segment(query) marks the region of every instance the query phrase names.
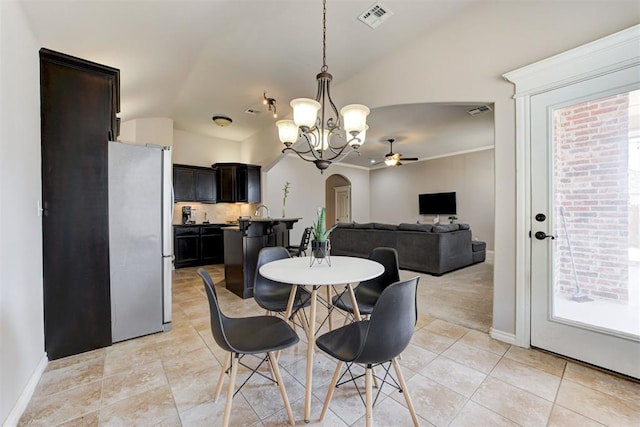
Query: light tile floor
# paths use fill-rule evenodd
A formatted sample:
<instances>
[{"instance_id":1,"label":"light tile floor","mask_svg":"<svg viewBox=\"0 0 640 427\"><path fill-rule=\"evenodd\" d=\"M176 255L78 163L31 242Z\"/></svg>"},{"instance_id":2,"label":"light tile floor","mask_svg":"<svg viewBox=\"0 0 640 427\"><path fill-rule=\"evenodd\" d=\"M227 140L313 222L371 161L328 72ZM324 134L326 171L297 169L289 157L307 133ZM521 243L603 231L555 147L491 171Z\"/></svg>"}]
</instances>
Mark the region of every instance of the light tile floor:
<instances>
[{"instance_id":1,"label":"light tile floor","mask_svg":"<svg viewBox=\"0 0 640 427\"><path fill-rule=\"evenodd\" d=\"M640 426L640 384L535 350L528 350L495 341L484 333L421 314L412 342L400 360L414 405L423 426ZM208 304L202 283L192 268L174 271L174 309L173 330L116 344L110 347L50 362L19 425L56 426L216 426L221 424L224 395L214 403L213 394L224 353L215 345L210 332ZM323 423L317 421L335 363L318 350L314 362L314 382L311 425L336 426L364 426L364 407L353 387L346 385L336 390L328 413ZM288 425L277 388L261 379L253 378L234 399L231 424L235 426L265 426ZM297 423L303 425L305 362L306 343L302 338L299 344L283 353L280 358L281 371ZM410 426L411 420L401 393L384 386L373 412L376 426ZM218 285L217 289L224 312L231 316L263 314L252 299L242 300ZM208 266L215 283L222 282L224 274L222 266ZM239 370L239 384L246 373Z\"/></svg>"}]
</instances>

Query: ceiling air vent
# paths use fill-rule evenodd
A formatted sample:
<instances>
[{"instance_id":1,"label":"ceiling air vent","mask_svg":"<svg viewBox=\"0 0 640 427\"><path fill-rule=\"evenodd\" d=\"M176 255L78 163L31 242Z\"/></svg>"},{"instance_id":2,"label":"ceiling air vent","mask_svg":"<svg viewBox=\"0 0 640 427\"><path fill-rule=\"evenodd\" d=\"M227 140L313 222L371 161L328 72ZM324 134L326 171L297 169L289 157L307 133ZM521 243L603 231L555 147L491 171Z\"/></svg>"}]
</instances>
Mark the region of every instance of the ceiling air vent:
<instances>
[{"instance_id":1,"label":"ceiling air vent","mask_svg":"<svg viewBox=\"0 0 640 427\"><path fill-rule=\"evenodd\" d=\"M253 108L248 108L245 112L247 114L254 115L258 115L262 112L260 110Z\"/></svg>"},{"instance_id":2,"label":"ceiling air vent","mask_svg":"<svg viewBox=\"0 0 640 427\"><path fill-rule=\"evenodd\" d=\"M380 25L390 17L393 16L393 12L391 12L388 8L384 6L380 3L375 3L363 12L358 18L359 20L373 29L377 28Z\"/></svg>"},{"instance_id":3,"label":"ceiling air vent","mask_svg":"<svg viewBox=\"0 0 640 427\"><path fill-rule=\"evenodd\" d=\"M466 110L467 113L473 116L479 114L492 111L492 108L487 105L482 105L484 106L480 106L470 109Z\"/></svg>"}]
</instances>

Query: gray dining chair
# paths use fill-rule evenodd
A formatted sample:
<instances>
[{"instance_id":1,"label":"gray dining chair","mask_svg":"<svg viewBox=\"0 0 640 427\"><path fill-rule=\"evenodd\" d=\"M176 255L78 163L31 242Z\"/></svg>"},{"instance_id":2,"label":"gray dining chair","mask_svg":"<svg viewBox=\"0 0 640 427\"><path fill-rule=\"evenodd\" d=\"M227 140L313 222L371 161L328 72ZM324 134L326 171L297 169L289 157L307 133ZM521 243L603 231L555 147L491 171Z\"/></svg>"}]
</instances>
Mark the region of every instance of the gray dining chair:
<instances>
[{"instance_id":1,"label":"gray dining chair","mask_svg":"<svg viewBox=\"0 0 640 427\"><path fill-rule=\"evenodd\" d=\"M213 281L207 272L202 268L197 271L204 283L204 287L208 298L210 310L210 319L212 334L217 345L229 353L228 361L222 368L215 391L214 401L218 400L222 387L225 373L230 370L230 378L227 390L227 398L223 418L223 427L227 427L229 423L233 398L240 389L234 392L238 366L241 364L251 370L251 374L240 387L241 388L264 363L268 362L274 378L268 378L278 385L291 426L295 424L291 408L277 362L276 352L298 344L299 338L287 322L277 316L259 316L239 318L231 318L224 315L220 308ZM241 358L245 355L267 353L257 367L250 367L242 363Z\"/></svg>"},{"instance_id":2,"label":"gray dining chair","mask_svg":"<svg viewBox=\"0 0 640 427\"><path fill-rule=\"evenodd\" d=\"M419 426L419 421L417 417L397 358L409 344L417 321L417 288L419 277L393 283L383 290L374 307L369 319L351 323L322 335L316 339L317 347L338 361L336 368L326 396L320 419L322 421L330 404L335 388L348 382L358 380L362 375L353 376L352 364L364 365L365 371L365 389L366 425L370 427L373 423L373 407L382 389L380 385L374 401L372 382L374 374L373 367L381 365L388 365L384 368L385 376L377 378L382 381L382 385L388 384L402 392L413 421L414 426ZM388 375L391 365L393 365L398 382ZM337 382L348 373L350 378L342 382ZM346 371L340 375L344 363L346 363Z\"/></svg>"},{"instance_id":3,"label":"gray dining chair","mask_svg":"<svg viewBox=\"0 0 640 427\"><path fill-rule=\"evenodd\" d=\"M380 247L373 249L368 259L375 261L383 265L384 271L381 275L372 279L361 282L354 290L354 294L358 305L359 313L364 316L371 314L375 305L385 288L391 284L400 280L398 262L398 255L395 248L385 247ZM335 307L352 314L354 312L351 300L348 293L344 292L333 297L332 302Z\"/></svg>"}]
</instances>

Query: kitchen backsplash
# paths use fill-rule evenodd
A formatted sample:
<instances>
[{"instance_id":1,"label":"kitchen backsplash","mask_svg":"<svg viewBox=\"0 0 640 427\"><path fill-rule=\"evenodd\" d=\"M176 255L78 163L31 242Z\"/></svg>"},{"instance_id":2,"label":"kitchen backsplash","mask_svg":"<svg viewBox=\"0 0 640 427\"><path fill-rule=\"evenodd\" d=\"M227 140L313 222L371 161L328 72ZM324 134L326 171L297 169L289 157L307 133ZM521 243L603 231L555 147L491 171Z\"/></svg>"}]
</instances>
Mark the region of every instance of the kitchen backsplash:
<instances>
[{"instance_id":1,"label":"kitchen backsplash","mask_svg":"<svg viewBox=\"0 0 640 427\"><path fill-rule=\"evenodd\" d=\"M192 210L195 209L195 218L197 225L205 221L205 212L206 214L206 220L212 223L224 223L228 221L235 221L240 216L253 215L255 208L258 204L239 204L229 203L207 204L192 202L179 202L174 204L173 220L173 224L182 224L182 206L191 206Z\"/></svg>"}]
</instances>

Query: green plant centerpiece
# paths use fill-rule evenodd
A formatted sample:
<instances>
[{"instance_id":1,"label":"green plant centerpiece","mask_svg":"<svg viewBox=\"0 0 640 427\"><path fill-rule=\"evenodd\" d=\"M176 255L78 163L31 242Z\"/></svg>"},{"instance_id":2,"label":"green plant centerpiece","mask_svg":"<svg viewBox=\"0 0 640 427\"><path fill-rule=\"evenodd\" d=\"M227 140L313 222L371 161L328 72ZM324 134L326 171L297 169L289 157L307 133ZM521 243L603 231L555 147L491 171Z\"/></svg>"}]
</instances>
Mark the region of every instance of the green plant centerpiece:
<instances>
[{"instance_id":1,"label":"green plant centerpiece","mask_svg":"<svg viewBox=\"0 0 640 427\"><path fill-rule=\"evenodd\" d=\"M311 244L312 250L311 265L313 265L314 259L318 259L318 263L322 263L322 260L326 258L328 265L330 265L329 251L330 249L330 242L328 238L330 234L337 226L337 224L326 230L326 211L324 207L318 208L316 221L312 226L312 237Z\"/></svg>"},{"instance_id":2,"label":"green plant centerpiece","mask_svg":"<svg viewBox=\"0 0 640 427\"><path fill-rule=\"evenodd\" d=\"M285 210L286 206L286 201L290 191L291 182L287 181L283 189L283 193L282 210L282 218L286 218L286 214Z\"/></svg>"}]
</instances>

